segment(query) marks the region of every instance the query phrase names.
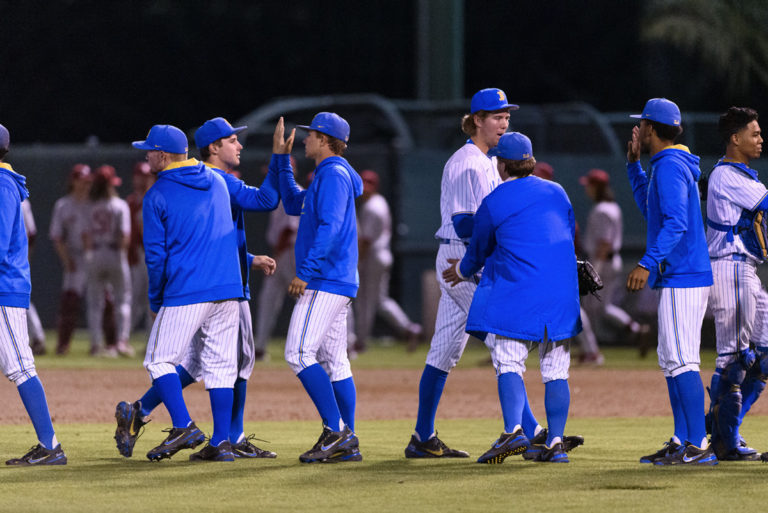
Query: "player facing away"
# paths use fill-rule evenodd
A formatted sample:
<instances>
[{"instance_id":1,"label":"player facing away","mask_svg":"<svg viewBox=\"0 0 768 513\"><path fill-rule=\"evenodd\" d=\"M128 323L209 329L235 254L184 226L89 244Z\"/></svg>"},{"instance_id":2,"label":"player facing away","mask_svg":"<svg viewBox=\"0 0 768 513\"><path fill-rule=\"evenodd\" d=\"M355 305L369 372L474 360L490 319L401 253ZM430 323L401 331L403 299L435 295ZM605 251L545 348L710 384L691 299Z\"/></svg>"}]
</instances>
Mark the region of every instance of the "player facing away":
<instances>
[{"instance_id":1,"label":"player facing away","mask_svg":"<svg viewBox=\"0 0 768 513\"><path fill-rule=\"evenodd\" d=\"M21 466L40 465L66 465L67 459L55 435L44 390L36 371L32 351L29 346L26 314L30 299L31 286L27 239L21 204L29 195L25 177L15 172L10 164L3 162L10 148L9 131L0 124L0 362L4 375L15 384L37 435L38 442L26 455L6 461L7 465Z\"/></svg>"},{"instance_id":2,"label":"player facing away","mask_svg":"<svg viewBox=\"0 0 768 513\"><path fill-rule=\"evenodd\" d=\"M522 428L524 410L527 400L522 376L529 351L536 345L538 349L542 379L545 384L545 406L548 424L548 436L545 444L536 457L536 461L565 463L569 461L564 446L564 431L570 403L569 385L570 341L581 330L579 295L574 243L575 216L567 195L559 184L530 175L536 163L529 138L517 131L503 135L492 152L497 158L498 173L503 182L484 198L475 214L471 241L462 259L448 258L449 267L441 275L452 287L470 279L483 268L483 273L472 300L466 323L466 331L484 341L490 351L498 382L498 389L505 429L488 451L478 459L478 463L502 463L507 456L524 453L531 445Z\"/></svg>"},{"instance_id":3,"label":"player facing away","mask_svg":"<svg viewBox=\"0 0 768 513\"><path fill-rule=\"evenodd\" d=\"M706 243L697 184L701 174L698 157L690 153L689 148L674 143L682 131L680 111L676 104L665 98L654 98L647 102L641 114L632 116L641 119L639 126L634 126L627 154L627 172L636 202L647 222L646 252L628 276L627 287L630 292L639 291L647 284L658 291L658 359L667 383L674 421L674 434L661 450L641 458L640 462L661 465L715 465L717 459L707 439L704 415L704 390L699 371L701 327L713 278ZM639 161L641 153L650 154L650 173L646 174Z\"/></svg>"},{"instance_id":4,"label":"player facing away","mask_svg":"<svg viewBox=\"0 0 768 513\"><path fill-rule=\"evenodd\" d=\"M710 408L708 418L712 436L711 443L719 460L756 460L761 457L756 450L749 447L739 434L739 424L764 389L768 367L768 296L756 272L756 266L766 260L766 235L764 218L768 209L768 189L759 181L757 172L749 167L751 161L760 157L763 141L756 111L749 108L732 107L719 117L718 130L726 146L725 156L719 160L709 175L707 197L707 240L714 282L710 292L709 304L715 319L717 352L716 368L710 386ZM754 352L750 347L751 342L755 347Z\"/></svg>"},{"instance_id":5,"label":"player facing away","mask_svg":"<svg viewBox=\"0 0 768 513\"><path fill-rule=\"evenodd\" d=\"M205 122L195 133L195 141L206 166L225 179L230 196L232 222L236 231L238 251L242 281L242 291L238 301L239 328L237 334L238 362L238 375L234 385L233 405L229 439L234 457L251 458L274 458L277 454L256 447L251 441L255 436L245 437L243 422L248 379L252 373L255 359L252 326L249 301L250 295L248 284L250 268L263 270L268 275L275 271L275 261L268 256L248 254L246 243L244 219L244 211L268 211L275 208L280 200L276 173L269 173L262 188L249 187L231 173L240 165L240 152L242 148L237 135L247 127L234 127L223 118L217 117ZM137 437L148 416L161 400L156 387L151 387L139 401L132 403L122 402L117 405L116 412L117 427L115 435L118 449L123 456L130 457ZM180 364L175 367L183 388L203 378L202 341L199 332L195 336Z\"/></svg>"},{"instance_id":6,"label":"player facing away","mask_svg":"<svg viewBox=\"0 0 768 513\"><path fill-rule=\"evenodd\" d=\"M148 342L144 365L151 377L153 386L168 410L173 424L166 439L146 455L152 461L169 458L181 449L194 448L206 439L190 418L182 394L182 385L176 366L186 353L195 335L199 336L203 378L210 397L213 420L213 433L206 447L190 456L190 460L234 461L229 439L233 402L233 389L237 374L237 356L238 300L244 293L228 190L224 178L195 159L187 159L187 139L182 131L170 125L154 125L145 140L132 143L135 148L147 151L147 159L158 180L145 195L143 207L145 258L149 276L149 298L152 311L157 313Z\"/></svg>"},{"instance_id":7,"label":"player facing away","mask_svg":"<svg viewBox=\"0 0 768 513\"><path fill-rule=\"evenodd\" d=\"M273 139L273 154L270 167L279 171L281 197L287 214L301 215L295 248L296 274L289 286L289 295L297 299L289 326L285 349L285 359L300 380L317 409L323 424L323 431L315 445L300 456L300 462L362 461L354 425L356 391L347 352L347 320L351 302L358 290L358 258L355 199L362 194L363 185L360 176L342 156L349 140L349 124L335 113L321 112L316 115L309 126L298 125L309 133L304 140L306 157L315 161L314 179L305 191L296 184L289 160L296 129L285 139L283 118L278 121Z\"/></svg>"}]
</instances>

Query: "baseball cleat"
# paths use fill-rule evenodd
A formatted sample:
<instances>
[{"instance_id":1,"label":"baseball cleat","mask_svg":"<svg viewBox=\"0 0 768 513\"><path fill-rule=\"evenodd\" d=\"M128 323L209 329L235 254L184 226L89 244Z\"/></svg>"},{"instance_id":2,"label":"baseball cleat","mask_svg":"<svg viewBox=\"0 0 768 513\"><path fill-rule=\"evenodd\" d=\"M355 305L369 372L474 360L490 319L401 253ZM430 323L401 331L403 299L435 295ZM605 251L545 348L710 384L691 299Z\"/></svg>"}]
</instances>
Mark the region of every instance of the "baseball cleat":
<instances>
[{"instance_id":1,"label":"baseball cleat","mask_svg":"<svg viewBox=\"0 0 768 513\"><path fill-rule=\"evenodd\" d=\"M405 458L465 458L469 457L469 453L465 451L452 449L439 439L436 435L425 442L420 442L413 434L408 445L405 450Z\"/></svg>"},{"instance_id":2,"label":"baseball cleat","mask_svg":"<svg viewBox=\"0 0 768 513\"><path fill-rule=\"evenodd\" d=\"M143 432L143 427L150 421L144 421L141 415L141 404L139 400L132 404L124 401L118 404L116 408L115 415L117 426L114 437L116 441L117 448L121 455L128 458L132 456L133 449L138 438Z\"/></svg>"},{"instance_id":3,"label":"baseball cleat","mask_svg":"<svg viewBox=\"0 0 768 513\"><path fill-rule=\"evenodd\" d=\"M190 455L189 460L192 461L214 461L231 462L235 460L232 447L228 440L224 440L217 446L212 446L210 442L203 447L203 449Z\"/></svg>"},{"instance_id":4,"label":"baseball cleat","mask_svg":"<svg viewBox=\"0 0 768 513\"><path fill-rule=\"evenodd\" d=\"M509 456L524 453L530 446L530 442L519 427L514 433L502 433L498 439L494 443L489 450L484 453L477 461L478 463L499 464L503 463L504 459Z\"/></svg>"},{"instance_id":5,"label":"baseball cleat","mask_svg":"<svg viewBox=\"0 0 768 513\"><path fill-rule=\"evenodd\" d=\"M526 460L535 460L545 446L548 435L548 428L544 428L530 440L530 444L527 450L523 454L523 458ZM564 436L562 441L563 449L566 453L569 452L573 449L584 444L584 437L577 435L572 435L568 436Z\"/></svg>"},{"instance_id":6,"label":"baseball cleat","mask_svg":"<svg viewBox=\"0 0 768 513\"><path fill-rule=\"evenodd\" d=\"M169 433L166 439L158 446L154 448L147 453L147 458L152 461L158 461L165 458L170 458L179 451L185 449L191 449L196 447L205 441L205 436L197 427L193 421L187 428L170 428L162 431Z\"/></svg>"},{"instance_id":7,"label":"baseball cleat","mask_svg":"<svg viewBox=\"0 0 768 513\"><path fill-rule=\"evenodd\" d=\"M329 427L324 427L323 431L313 448L302 454L299 458L302 463L315 463L320 462L327 463L332 461L360 461L358 460L345 460L340 458L346 455L350 455L354 450L358 449L359 443L357 436L350 430L348 426L345 426L342 431L331 431Z\"/></svg>"},{"instance_id":8,"label":"baseball cleat","mask_svg":"<svg viewBox=\"0 0 768 513\"><path fill-rule=\"evenodd\" d=\"M6 465L15 466L57 465L67 465L67 458L59 443L54 449L47 449L40 444L31 447L31 450L20 458L11 459L6 461Z\"/></svg>"},{"instance_id":9,"label":"baseball cleat","mask_svg":"<svg viewBox=\"0 0 768 513\"><path fill-rule=\"evenodd\" d=\"M741 440L739 446L728 451L722 455L716 453L718 460L729 461L756 461L761 458L761 454L755 449L748 446L744 440Z\"/></svg>"},{"instance_id":10,"label":"baseball cleat","mask_svg":"<svg viewBox=\"0 0 768 513\"><path fill-rule=\"evenodd\" d=\"M700 448L686 442L683 450L670 454L665 457L655 460L654 465L666 466L679 465L688 465L707 466L718 465L718 460L710 443L706 448Z\"/></svg>"},{"instance_id":11,"label":"baseball cleat","mask_svg":"<svg viewBox=\"0 0 768 513\"><path fill-rule=\"evenodd\" d=\"M545 445L533 461L541 462L560 463L570 463L562 442L554 443L551 448Z\"/></svg>"},{"instance_id":12,"label":"baseball cleat","mask_svg":"<svg viewBox=\"0 0 768 513\"><path fill-rule=\"evenodd\" d=\"M668 442L665 442L663 447L658 451L654 453L640 458L640 463L653 463L656 461L666 457L683 451L684 449L683 445L676 443L672 437Z\"/></svg>"},{"instance_id":13,"label":"baseball cleat","mask_svg":"<svg viewBox=\"0 0 768 513\"><path fill-rule=\"evenodd\" d=\"M236 458L276 458L277 454L271 451L263 450L250 442L255 439L255 435L250 435L238 443L232 444L232 452Z\"/></svg>"}]
</instances>

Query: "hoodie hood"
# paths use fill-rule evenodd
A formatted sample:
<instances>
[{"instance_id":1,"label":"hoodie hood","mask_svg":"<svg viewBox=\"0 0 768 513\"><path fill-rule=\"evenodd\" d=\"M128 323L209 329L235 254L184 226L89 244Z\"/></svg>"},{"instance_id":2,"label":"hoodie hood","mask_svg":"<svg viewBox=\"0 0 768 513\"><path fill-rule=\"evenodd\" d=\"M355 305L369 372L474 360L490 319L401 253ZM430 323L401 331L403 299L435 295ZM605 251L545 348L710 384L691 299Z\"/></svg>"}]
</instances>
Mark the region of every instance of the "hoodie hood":
<instances>
[{"instance_id":1,"label":"hoodie hood","mask_svg":"<svg viewBox=\"0 0 768 513\"><path fill-rule=\"evenodd\" d=\"M361 196L363 191L363 180L354 168L349 164L347 160L342 157L335 156L327 158L323 161L316 172L319 172L319 168L329 164L337 164L343 166L347 171L352 183L355 198Z\"/></svg>"},{"instance_id":2,"label":"hoodie hood","mask_svg":"<svg viewBox=\"0 0 768 513\"><path fill-rule=\"evenodd\" d=\"M211 188L214 178L213 171L202 163L193 158L172 164L158 174L158 180L169 180L187 187L199 190L207 190Z\"/></svg>"},{"instance_id":3,"label":"hoodie hood","mask_svg":"<svg viewBox=\"0 0 768 513\"><path fill-rule=\"evenodd\" d=\"M0 162L0 174L10 177L17 188L20 197L20 201L24 201L25 199L29 197L29 193L26 187L26 179L24 176L14 172L10 164Z\"/></svg>"},{"instance_id":4,"label":"hoodie hood","mask_svg":"<svg viewBox=\"0 0 768 513\"><path fill-rule=\"evenodd\" d=\"M700 160L698 156L691 154L689 148L683 145L677 144L666 148L655 155L651 158L651 162L654 166L661 158L668 158L681 164L689 170L694 180L697 183L702 173L699 166Z\"/></svg>"}]
</instances>

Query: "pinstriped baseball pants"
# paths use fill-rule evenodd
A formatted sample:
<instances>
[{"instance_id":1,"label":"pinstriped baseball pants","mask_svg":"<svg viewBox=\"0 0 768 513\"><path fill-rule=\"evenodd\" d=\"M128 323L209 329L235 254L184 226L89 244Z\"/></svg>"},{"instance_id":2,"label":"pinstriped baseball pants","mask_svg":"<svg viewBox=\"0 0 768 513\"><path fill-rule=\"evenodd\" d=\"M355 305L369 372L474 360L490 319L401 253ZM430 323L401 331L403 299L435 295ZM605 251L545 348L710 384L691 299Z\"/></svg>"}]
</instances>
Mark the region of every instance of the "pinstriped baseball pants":
<instances>
[{"instance_id":1,"label":"pinstriped baseball pants","mask_svg":"<svg viewBox=\"0 0 768 513\"><path fill-rule=\"evenodd\" d=\"M701 334L702 324L707 305L710 287L696 287L694 288L661 288L660 292L658 310L658 321L659 327L657 352L659 364L666 377L675 377L685 372L692 371L699 372Z\"/></svg>"},{"instance_id":2,"label":"pinstriped baseball pants","mask_svg":"<svg viewBox=\"0 0 768 513\"><path fill-rule=\"evenodd\" d=\"M285 352L285 359L295 374L316 363L320 364L328 374L332 382L343 380L353 376L347 354L347 317L349 313L351 300L349 297L316 290L306 289L304 293L299 297L293 310L286 341Z\"/></svg>"},{"instance_id":3,"label":"pinstriped baseball pants","mask_svg":"<svg viewBox=\"0 0 768 513\"><path fill-rule=\"evenodd\" d=\"M4 375L18 387L29 379L37 375L32 352L29 345L26 309L17 307L0 306L0 362Z\"/></svg>"},{"instance_id":4,"label":"pinstriped baseball pants","mask_svg":"<svg viewBox=\"0 0 768 513\"><path fill-rule=\"evenodd\" d=\"M540 366L543 383L560 379L565 380L569 379L570 355L570 339L555 342L549 341L540 342L514 339L497 335L489 334L485 342L491 353L492 362L497 376L505 373L514 372L522 377L526 369L525 362L530 351L536 346L539 353Z\"/></svg>"}]
</instances>

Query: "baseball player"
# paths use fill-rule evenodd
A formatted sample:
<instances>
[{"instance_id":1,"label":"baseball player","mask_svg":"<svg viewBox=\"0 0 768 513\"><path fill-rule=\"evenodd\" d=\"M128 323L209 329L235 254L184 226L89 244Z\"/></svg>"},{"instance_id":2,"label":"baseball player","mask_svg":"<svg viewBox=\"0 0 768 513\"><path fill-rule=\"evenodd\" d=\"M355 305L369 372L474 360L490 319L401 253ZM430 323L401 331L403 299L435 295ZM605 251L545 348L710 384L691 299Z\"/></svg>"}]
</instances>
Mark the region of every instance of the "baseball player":
<instances>
[{"instance_id":1,"label":"baseball player","mask_svg":"<svg viewBox=\"0 0 768 513\"><path fill-rule=\"evenodd\" d=\"M34 355L42 355L46 353L45 334L38 314L34 304L30 301L29 309L27 311L27 323L29 336L30 346ZM37 230L36 225L29 200L27 199L21 203L24 223L28 241L28 250L30 257L37 234Z\"/></svg>"},{"instance_id":2,"label":"baseball player","mask_svg":"<svg viewBox=\"0 0 768 513\"><path fill-rule=\"evenodd\" d=\"M6 377L15 384L37 435L38 443L26 455L6 461L7 465L21 466L42 465L66 465L67 459L55 435L44 390L36 372L33 355L28 340L26 310L29 305L31 286L27 247L27 239L21 204L28 196L25 177L15 172L10 164L3 162L10 148L9 131L0 124L0 364Z\"/></svg>"},{"instance_id":3,"label":"baseball player","mask_svg":"<svg viewBox=\"0 0 768 513\"><path fill-rule=\"evenodd\" d=\"M270 167L279 171L281 197L287 214L301 215L295 248L296 274L289 286L288 294L297 299L292 315L285 347L286 361L302 383L317 409L323 424L323 431L315 445L300 456L300 462L360 461L359 443L354 431L356 392L347 352L347 318L351 301L358 289L357 266L358 262L355 200L362 192L362 179L342 156L347 146L350 131L348 123L335 113L321 112L316 115L309 126L298 126L309 132L304 141L306 157L315 161L314 180L305 191L296 185L289 158L295 135L295 128L285 140L283 118L279 120L274 134L272 159Z\"/></svg>"},{"instance_id":4,"label":"baseball player","mask_svg":"<svg viewBox=\"0 0 768 513\"><path fill-rule=\"evenodd\" d=\"M717 349L716 369L711 382L710 418L713 447L719 460L757 460L760 456L755 449L748 447L739 434L739 425L743 416L762 392L768 372L768 336L765 321L768 316L768 296L756 273L756 266L766 259L764 224L759 223L768 208L768 189L759 181L757 172L749 167L751 161L760 157L763 141L756 111L749 108L730 107L719 119L718 130L726 145L726 153L709 174L707 197L707 241L714 280L709 301L715 320ZM758 358L750 348L750 342L754 343Z\"/></svg>"},{"instance_id":5,"label":"baseball player","mask_svg":"<svg viewBox=\"0 0 768 513\"><path fill-rule=\"evenodd\" d=\"M625 311L614 303L616 293L623 284L620 273L623 266L620 250L622 245L623 225L621 208L615 200L610 184L610 175L602 169L592 169L578 180L584 188L586 194L594 203L587 220L584 241L584 248L590 261L602 279L604 287L601 292L601 299L588 294L583 300L584 308L591 320L595 321L603 318L618 328L632 340L636 340L649 331L648 325L642 325L636 321ZM585 360L603 357L598 350L597 354L586 354Z\"/></svg>"},{"instance_id":6,"label":"baseball player","mask_svg":"<svg viewBox=\"0 0 768 513\"><path fill-rule=\"evenodd\" d=\"M640 125L633 128L627 154L627 171L635 199L648 224L646 252L627 278L627 290L638 291L648 284L659 292L658 317L659 330L658 349L659 364L666 378L674 420L674 434L661 450L640 459L641 463L653 463L659 465L715 465L718 461L706 437L704 414L704 390L699 372L701 327L713 278L706 243L697 184L701 174L698 157L691 154L687 147L673 143L682 131L680 111L676 104L665 98L654 98L647 102L641 114L632 116L641 119ZM650 153L651 173L646 175L639 161L641 153Z\"/></svg>"},{"instance_id":7,"label":"baseball player","mask_svg":"<svg viewBox=\"0 0 768 513\"><path fill-rule=\"evenodd\" d=\"M505 93L501 89L489 88L476 92L471 101L471 111L462 118L462 131L470 137L466 144L452 155L445 165L441 186L441 208L442 224L435 236L440 242L436 260L436 269L441 292L434 333L419 386L419 405L415 432L405 450L406 458L439 457L469 457L467 452L449 448L437 436L434 426L436 412L448 374L457 363L466 345L468 338L465 328L469 307L477 285L474 280L464 281L453 287L447 285L440 277L449 266L448 259L460 259L464 256L467 244L472 234L473 217L482 200L501 182L493 160L487 152L497 144L509 125L510 110L515 110L519 106L508 103Z\"/></svg>"},{"instance_id":8,"label":"baseball player","mask_svg":"<svg viewBox=\"0 0 768 513\"><path fill-rule=\"evenodd\" d=\"M244 211L265 211L276 207L279 200L278 186L276 173L269 173L261 189L245 185L233 172L235 167L239 165L242 146L236 136L247 127L233 127L224 118L218 117L205 122L195 133L195 141L205 161L205 165L225 179L230 197L232 222L236 232L242 280L242 293L238 299L239 325L237 340L238 354L238 375L234 385L233 406L229 437L234 457L253 458L275 458L276 453L258 448L250 442L255 436L245 437L243 423L247 386L255 361L254 354L252 324L249 302L250 294L248 285L249 269L261 269L268 275L275 271L275 261L265 255L255 256L248 253L245 238ZM158 391L152 386L139 401L132 404L125 402L119 403L116 409L117 427L115 437L118 449L124 456L130 457L141 427L147 422L146 418L160 402ZM198 333L176 369L183 388L203 378L202 368L205 363L201 351L202 340Z\"/></svg>"},{"instance_id":9,"label":"baseball player","mask_svg":"<svg viewBox=\"0 0 768 513\"><path fill-rule=\"evenodd\" d=\"M146 161L141 161L134 164L132 179L133 192L125 199L130 209L131 229L131 235L128 250L128 261L131 278L132 301L131 310L131 331L135 330L139 321L144 320L147 333L151 330L152 318L148 300L148 278L146 266L144 262L143 233L142 210L143 198L146 192L153 184L155 180L155 175L151 173L149 165Z\"/></svg>"},{"instance_id":10,"label":"baseball player","mask_svg":"<svg viewBox=\"0 0 768 513\"><path fill-rule=\"evenodd\" d=\"M87 282L87 315L91 344L91 354L114 357L118 355L133 356L135 351L129 343L131 311L131 286L127 255L127 250L130 238L130 211L126 202L118 197L115 188L122 183L113 166L103 165L95 170L89 195L90 201L87 217L83 231L83 244L85 251L85 263ZM117 344L105 347L102 332L105 288L110 289L116 305L117 331Z\"/></svg>"},{"instance_id":11,"label":"baseball player","mask_svg":"<svg viewBox=\"0 0 768 513\"><path fill-rule=\"evenodd\" d=\"M527 399L522 376L528 354L534 343L538 344L542 379L545 384L545 402L548 424L547 440L536 461L565 463L569 461L564 446L564 430L570 402L569 385L570 339L581 330L579 296L574 243L575 216L566 192L556 183L531 176L535 163L530 140L518 131L503 135L491 152L496 156L499 175L504 182L486 196L475 213L471 242L461 262L454 258L448 260L449 267L441 275L452 287L470 279L483 268L483 273L472 300L466 324L466 331L484 341L490 351L498 380L498 389L504 421L504 430L488 451L478 459L478 463L502 463L507 456L525 452L531 445L522 428L523 414Z\"/></svg>"},{"instance_id":12,"label":"baseball player","mask_svg":"<svg viewBox=\"0 0 768 513\"><path fill-rule=\"evenodd\" d=\"M363 192L358 213L358 236L360 288L354 305L356 336L355 351L365 351L366 341L370 336L377 311L396 330L399 335L404 336L409 340L409 344L421 334L421 326L411 321L396 301L389 297L389 283L393 257L390 247L392 232L392 220L390 210L386 200L378 191L379 185L379 176L374 170L365 170L360 173L363 183Z\"/></svg>"},{"instance_id":13,"label":"baseball player","mask_svg":"<svg viewBox=\"0 0 768 513\"><path fill-rule=\"evenodd\" d=\"M189 460L234 461L229 436L233 404L233 388L238 373L236 340L239 326L239 307L237 299L243 295L243 285L227 186L224 178L195 159L187 159L187 139L182 131L170 125L154 125L144 141L135 141L132 146L146 151L151 170L158 174L156 183L145 195L143 207L145 259L148 267L150 305L157 314L148 342L144 364L161 399L174 422L167 438L146 455L151 461L169 458L181 449L196 447L206 439L190 417L183 399L181 381L176 369L199 330L203 379L210 395L214 427L209 443L200 451L191 455Z\"/></svg>"}]
</instances>

